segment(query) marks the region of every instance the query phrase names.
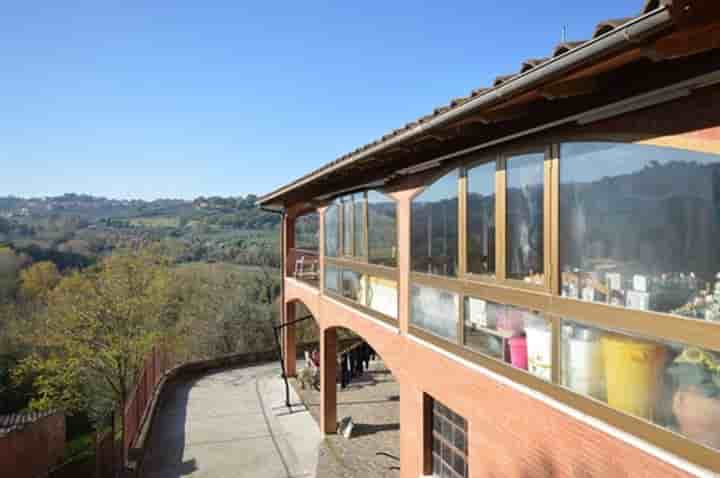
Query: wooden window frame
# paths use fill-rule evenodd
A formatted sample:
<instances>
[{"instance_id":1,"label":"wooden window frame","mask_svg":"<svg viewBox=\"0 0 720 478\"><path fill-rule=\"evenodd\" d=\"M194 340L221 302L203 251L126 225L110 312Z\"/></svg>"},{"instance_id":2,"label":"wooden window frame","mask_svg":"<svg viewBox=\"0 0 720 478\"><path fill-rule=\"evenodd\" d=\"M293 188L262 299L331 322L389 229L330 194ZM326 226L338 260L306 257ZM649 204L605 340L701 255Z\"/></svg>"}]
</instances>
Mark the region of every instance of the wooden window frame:
<instances>
[{"instance_id":1,"label":"wooden window frame","mask_svg":"<svg viewBox=\"0 0 720 478\"><path fill-rule=\"evenodd\" d=\"M459 244L458 246L460 255L459 266L459 277L469 280L494 284L498 284L498 271L500 267L498 248L500 248L499 239L503 237L504 231L500 231L497 220L499 198L498 191L500 185L498 181L501 161L499 156L486 155L478 159L473 160L460 168L459 203L461 206L459 212ZM468 267L468 255L469 247L468 236L469 210L468 203L469 183L468 174L473 168L495 162L495 165L495 254L495 271L491 274L482 274L469 272ZM503 272L505 262L503 258L502 264Z\"/></svg>"},{"instance_id":2,"label":"wooden window frame","mask_svg":"<svg viewBox=\"0 0 720 478\"><path fill-rule=\"evenodd\" d=\"M720 351L720 324L651 311L644 311L562 297L561 288L559 230L560 148L562 143L580 141L635 142L632 137L610 138L606 135L581 133L566 135L550 134L546 141L526 143L524 147L497 148L499 152L482 156L468 155L459 158L429 177L422 189L412 199L452 170L459 168L458 187L458 250L459 260L457 277L443 276L410 270L410 283L458 293L459 299L458 341L454 342L436 335L409 322L409 333L436 346L549 396L564 404L596 418L706 468L720 473L720 451L711 449L677 433L640 418L612 408L607 404L564 388L561 381L562 320L568 320L609 331L618 331L662 342L679 343ZM552 374L549 382L491 356L465 346L464 327L464 303L467 296L475 298L524 308L542 313L552 330ZM544 171L544 283L538 286L506 278L507 198L507 159L521 153L545 152ZM495 276L467 273L468 172L472 167L496 160L496 265Z\"/></svg>"},{"instance_id":3,"label":"wooden window frame","mask_svg":"<svg viewBox=\"0 0 720 478\"><path fill-rule=\"evenodd\" d=\"M397 257L399 249L399 241L397 227L398 222L397 217L397 200L380 189L365 190L365 198L364 205L365 211L364 215L365 227L365 262L371 265L382 267L389 269L397 270ZM388 266L372 263L370 260L370 242L369 238L370 208L369 192L375 192L382 195L387 198L395 204L395 236L394 245L391 247L395 255L394 259L395 259L396 266Z\"/></svg>"},{"instance_id":4,"label":"wooden window frame","mask_svg":"<svg viewBox=\"0 0 720 478\"><path fill-rule=\"evenodd\" d=\"M449 165L425 174L424 186L413 194L410 200L409 220L410 226L410 250L407 252L410 257L410 270L411 274L421 274L430 277L457 279L463 276L462 271L466 270L466 265L462 255L461 247L462 242L461 237L464 237L463 226L464 220L461 212L466 206L466 198L461 199L462 187L466 187L466 180L462 181L463 175L463 167L459 164L454 162ZM412 267L412 203L428 189L449 174L457 171L458 179L458 215L457 219L458 225L458 238L457 251L458 255L457 266L457 274L454 276L449 276L424 272L415 271ZM463 182L465 186L461 186Z\"/></svg>"}]
</instances>

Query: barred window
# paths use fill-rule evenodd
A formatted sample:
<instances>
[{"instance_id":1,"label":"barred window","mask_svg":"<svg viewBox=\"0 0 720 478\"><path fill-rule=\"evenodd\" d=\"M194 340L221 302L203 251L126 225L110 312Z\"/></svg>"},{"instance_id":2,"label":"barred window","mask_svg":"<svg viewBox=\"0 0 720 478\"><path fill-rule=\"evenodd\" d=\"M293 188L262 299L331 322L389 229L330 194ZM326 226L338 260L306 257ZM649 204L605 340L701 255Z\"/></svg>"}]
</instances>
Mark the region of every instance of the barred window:
<instances>
[{"instance_id":1,"label":"barred window","mask_svg":"<svg viewBox=\"0 0 720 478\"><path fill-rule=\"evenodd\" d=\"M465 419L445 406L437 400L433 400L432 454L433 470L433 476L444 478L464 478L468 476L467 455L467 423Z\"/></svg>"}]
</instances>

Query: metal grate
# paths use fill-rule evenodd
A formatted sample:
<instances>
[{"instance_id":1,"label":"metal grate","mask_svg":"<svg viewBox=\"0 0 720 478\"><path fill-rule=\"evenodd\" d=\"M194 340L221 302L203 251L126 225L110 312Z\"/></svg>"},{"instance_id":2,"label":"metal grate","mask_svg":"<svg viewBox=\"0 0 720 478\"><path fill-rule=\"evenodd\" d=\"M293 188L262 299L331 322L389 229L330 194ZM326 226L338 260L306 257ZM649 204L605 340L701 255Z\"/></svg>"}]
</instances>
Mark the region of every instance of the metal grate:
<instances>
[{"instance_id":1,"label":"metal grate","mask_svg":"<svg viewBox=\"0 0 720 478\"><path fill-rule=\"evenodd\" d=\"M467 423L465 419L436 400L433 400L432 452L433 476L443 478L464 478L468 476L467 453Z\"/></svg>"}]
</instances>

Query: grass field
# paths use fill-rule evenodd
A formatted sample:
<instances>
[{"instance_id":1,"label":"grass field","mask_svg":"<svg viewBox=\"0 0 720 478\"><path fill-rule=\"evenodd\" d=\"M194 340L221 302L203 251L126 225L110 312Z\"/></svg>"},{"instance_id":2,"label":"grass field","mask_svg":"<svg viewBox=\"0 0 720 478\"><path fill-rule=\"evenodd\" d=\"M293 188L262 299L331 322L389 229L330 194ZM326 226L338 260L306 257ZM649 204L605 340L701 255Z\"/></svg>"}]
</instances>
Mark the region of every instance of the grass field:
<instances>
[{"instance_id":1,"label":"grass field","mask_svg":"<svg viewBox=\"0 0 720 478\"><path fill-rule=\"evenodd\" d=\"M129 219L129 223L134 226L138 226L152 228L172 228L179 227L180 219L178 216L158 216L156 217L142 217Z\"/></svg>"}]
</instances>

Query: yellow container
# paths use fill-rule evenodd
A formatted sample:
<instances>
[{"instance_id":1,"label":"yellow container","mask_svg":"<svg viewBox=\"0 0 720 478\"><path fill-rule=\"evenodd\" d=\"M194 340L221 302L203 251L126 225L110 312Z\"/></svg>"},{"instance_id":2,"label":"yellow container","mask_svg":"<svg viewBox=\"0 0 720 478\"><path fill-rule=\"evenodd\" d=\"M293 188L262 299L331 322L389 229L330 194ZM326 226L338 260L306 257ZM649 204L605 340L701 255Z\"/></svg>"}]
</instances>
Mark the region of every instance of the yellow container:
<instances>
[{"instance_id":1,"label":"yellow container","mask_svg":"<svg viewBox=\"0 0 720 478\"><path fill-rule=\"evenodd\" d=\"M666 349L661 345L617 335L608 335L601 339L607 386L607 401L610 406L633 415L653 421L655 406L659 399L658 395L662 388L662 371L666 358Z\"/></svg>"}]
</instances>

